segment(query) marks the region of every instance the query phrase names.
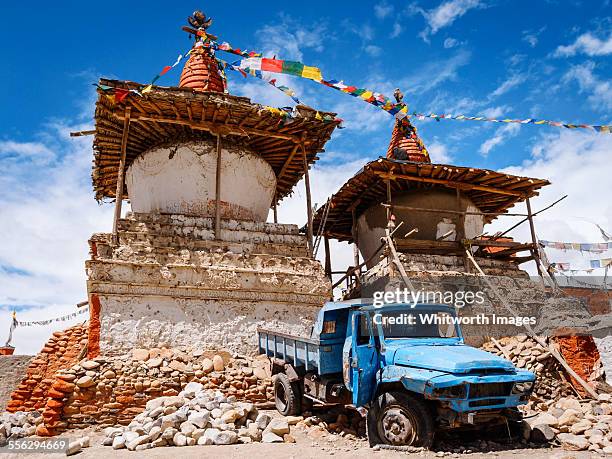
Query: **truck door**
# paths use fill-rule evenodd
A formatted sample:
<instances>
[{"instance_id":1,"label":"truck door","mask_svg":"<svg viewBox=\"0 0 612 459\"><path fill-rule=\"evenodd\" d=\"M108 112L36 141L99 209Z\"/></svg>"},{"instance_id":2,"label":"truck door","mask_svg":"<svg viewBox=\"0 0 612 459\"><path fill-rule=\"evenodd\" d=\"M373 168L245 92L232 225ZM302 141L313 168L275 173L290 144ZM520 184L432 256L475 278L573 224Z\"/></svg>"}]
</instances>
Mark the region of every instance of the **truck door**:
<instances>
[{"instance_id":1,"label":"truck door","mask_svg":"<svg viewBox=\"0 0 612 459\"><path fill-rule=\"evenodd\" d=\"M375 345L370 316L364 312L355 312L352 316L352 341L350 366L351 370L352 396L352 401L355 406L362 406L371 401L376 385L376 375L378 367L378 351Z\"/></svg>"}]
</instances>

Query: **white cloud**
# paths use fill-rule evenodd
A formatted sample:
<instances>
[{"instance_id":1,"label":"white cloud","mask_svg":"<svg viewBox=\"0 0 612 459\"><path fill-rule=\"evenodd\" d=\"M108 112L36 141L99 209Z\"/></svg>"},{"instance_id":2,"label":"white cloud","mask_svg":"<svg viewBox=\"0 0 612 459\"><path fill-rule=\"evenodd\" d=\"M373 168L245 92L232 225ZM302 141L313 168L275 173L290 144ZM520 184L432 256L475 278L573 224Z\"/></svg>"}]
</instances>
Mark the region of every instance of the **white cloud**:
<instances>
[{"instance_id":1,"label":"white cloud","mask_svg":"<svg viewBox=\"0 0 612 459\"><path fill-rule=\"evenodd\" d=\"M366 45L364 48L365 52L369 55L374 57L379 56L382 52L382 48L378 46L374 45Z\"/></svg>"},{"instance_id":2,"label":"white cloud","mask_svg":"<svg viewBox=\"0 0 612 459\"><path fill-rule=\"evenodd\" d=\"M456 79L458 70L469 63L471 56L471 52L464 50L459 50L455 55L448 59L440 60L433 60L424 64L415 72L401 81L400 87L405 87L407 92L415 94L424 93L433 89L447 81L452 81Z\"/></svg>"},{"instance_id":3,"label":"white cloud","mask_svg":"<svg viewBox=\"0 0 612 459\"><path fill-rule=\"evenodd\" d=\"M449 164L452 160L452 156L449 154L447 146L435 139L434 141L427 144L427 149L430 155L431 161L435 163Z\"/></svg>"},{"instance_id":4,"label":"white cloud","mask_svg":"<svg viewBox=\"0 0 612 459\"><path fill-rule=\"evenodd\" d=\"M514 74L507 79L499 86L492 92L490 93L489 98L493 98L501 96L515 87L521 84L526 81L526 76L521 74Z\"/></svg>"},{"instance_id":5,"label":"white cloud","mask_svg":"<svg viewBox=\"0 0 612 459\"><path fill-rule=\"evenodd\" d=\"M612 150L612 136L592 133L564 130L556 133L543 136L533 147L532 158L522 164L507 168L502 171L512 174L549 179L552 184L542 189L539 196L532 199L532 207L534 211L542 208L567 194L568 198L536 217L535 221L537 237L547 240L569 242L602 242L601 234L593 222L612 232L612 203L606 198L612 194L612 183L609 179L610 163L609 155ZM575 266L587 266L589 258L599 258L577 253L547 250L547 254L551 262L570 262ZM501 217L486 228L491 233L508 228L519 220L511 217ZM523 224L510 233L516 240L527 241L531 240L528 224ZM525 210L525 205L520 205L512 211L521 212ZM597 275L603 275L602 270L598 270ZM535 272L535 267L531 265L531 272Z\"/></svg>"},{"instance_id":6,"label":"white cloud","mask_svg":"<svg viewBox=\"0 0 612 459\"><path fill-rule=\"evenodd\" d=\"M492 107L483 110L483 115L489 118L498 118L502 116L506 113L508 112L509 107L504 105L500 106Z\"/></svg>"},{"instance_id":7,"label":"white cloud","mask_svg":"<svg viewBox=\"0 0 612 459\"><path fill-rule=\"evenodd\" d=\"M593 108L607 110L612 109L612 86L609 80L603 80L594 74L595 63L588 61L586 63L579 65L572 66L562 79L564 83L572 81L577 81L581 92L585 92L590 93L588 100Z\"/></svg>"},{"instance_id":8,"label":"white cloud","mask_svg":"<svg viewBox=\"0 0 612 459\"><path fill-rule=\"evenodd\" d=\"M324 36L329 37L330 35L327 30L327 26L322 21L308 26L303 26L287 16L281 16L281 21L278 23L265 25L257 31L257 36L262 37L260 41L265 56L277 55L281 59L288 59L303 60L303 49L311 49L320 52L324 50Z\"/></svg>"},{"instance_id":9,"label":"white cloud","mask_svg":"<svg viewBox=\"0 0 612 459\"><path fill-rule=\"evenodd\" d=\"M482 6L481 0L449 0L442 3L437 7L429 10L425 10L421 8L416 8L416 10L423 15L427 22L428 26L421 32L420 36L427 42L429 35L434 35L441 29L451 25L454 21L462 16L472 9Z\"/></svg>"},{"instance_id":10,"label":"white cloud","mask_svg":"<svg viewBox=\"0 0 612 459\"><path fill-rule=\"evenodd\" d=\"M449 37L450 38L446 38L443 43L444 48L452 48L458 45L459 43L459 41L457 39Z\"/></svg>"},{"instance_id":11,"label":"white cloud","mask_svg":"<svg viewBox=\"0 0 612 459\"><path fill-rule=\"evenodd\" d=\"M509 138L517 135L520 128L520 124L510 123L498 128L495 132L494 136L488 139L480 146L479 151L483 156L487 156L491 150L498 146L502 144Z\"/></svg>"},{"instance_id":12,"label":"white cloud","mask_svg":"<svg viewBox=\"0 0 612 459\"><path fill-rule=\"evenodd\" d=\"M399 22L395 22L393 25L393 28L391 34L390 33L390 38L396 38L401 34L403 29L401 24Z\"/></svg>"},{"instance_id":13,"label":"white cloud","mask_svg":"<svg viewBox=\"0 0 612 459\"><path fill-rule=\"evenodd\" d=\"M388 16L392 13L394 9L393 5L387 4L389 3L382 1L384 2L379 3L374 6L374 11L377 18L382 19L386 18Z\"/></svg>"},{"instance_id":14,"label":"white cloud","mask_svg":"<svg viewBox=\"0 0 612 459\"><path fill-rule=\"evenodd\" d=\"M558 46L553 55L556 57L562 57L573 56L579 53L583 53L589 56L602 56L612 54L612 32L607 39L601 39L588 32L577 37L573 44L565 46Z\"/></svg>"},{"instance_id":15,"label":"white cloud","mask_svg":"<svg viewBox=\"0 0 612 459\"><path fill-rule=\"evenodd\" d=\"M539 40L539 36L546 30L546 26L543 26L543 27L536 31L527 30L523 31L523 35L522 39L529 44L530 47L534 48L538 44Z\"/></svg>"},{"instance_id":16,"label":"white cloud","mask_svg":"<svg viewBox=\"0 0 612 459\"><path fill-rule=\"evenodd\" d=\"M4 164L7 160L12 159L19 161L26 160L42 164L47 163L56 157L53 151L41 142L18 142L10 140L6 140L4 141L0 141L0 159Z\"/></svg>"}]
</instances>

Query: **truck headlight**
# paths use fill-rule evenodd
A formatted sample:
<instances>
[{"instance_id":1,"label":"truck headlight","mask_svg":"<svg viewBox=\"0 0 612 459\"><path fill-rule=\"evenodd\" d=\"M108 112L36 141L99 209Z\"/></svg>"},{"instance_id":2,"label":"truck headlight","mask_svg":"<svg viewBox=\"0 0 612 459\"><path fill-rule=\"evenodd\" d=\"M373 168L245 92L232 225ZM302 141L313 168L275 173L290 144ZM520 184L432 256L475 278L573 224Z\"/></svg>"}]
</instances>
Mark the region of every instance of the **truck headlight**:
<instances>
[{"instance_id":1,"label":"truck headlight","mask_svg":"<svg viewBox=\"0 0 612 459\"><path fill-rule=\"evenodd\" d=\"M451 386L443 388L437 388L433 390L433 396L441 398L458 398L456 399L466 398L467 392L467 387L464 383L459 385Z\"/></svg>"},{"instance_id":2,"label":"truck headlight","mask_svg":"<svg viewBox=\"0 0 612 459\"><path fill-rule=\"evenodd\" d=\"M518 382L514 384L512 391L513 394L518 395L525 395L530 394L533 388L534 384L534 382L530 381L526 382Z\"/></svg>"}]
</instances>

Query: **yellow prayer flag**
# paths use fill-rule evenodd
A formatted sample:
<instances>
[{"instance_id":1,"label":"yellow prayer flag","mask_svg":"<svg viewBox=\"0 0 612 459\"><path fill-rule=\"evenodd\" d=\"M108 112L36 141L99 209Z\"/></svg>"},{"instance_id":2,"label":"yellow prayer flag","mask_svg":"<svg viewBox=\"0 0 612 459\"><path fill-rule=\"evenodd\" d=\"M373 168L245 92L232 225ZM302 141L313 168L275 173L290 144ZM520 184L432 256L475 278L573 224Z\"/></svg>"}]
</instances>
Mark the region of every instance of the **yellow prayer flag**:
<instances>
[{"instance_id":1,"label":"yellow prayer flag","mask_svg":"<svg viewBox=\"0 0 612 459\"><path fill-rule=\"evenodd\" d=\"M150 92L152 89L152 85L150 84L144 88L141 92L143 94Z\"/></svg>"},{"instance_id":2,"label":"yellow prayer flag","mask_svg":"<svg viewBox=\"0 0 612 459\"><path fill-rule=\"evenodd\" d=\"M315 117L315 119L319 120L323 120L323 119L320 113L317 110Z\"/></svg>"},{"instance_id":3,"label":"yellow prayer flag","mask_svg":"<svg viewBox=\"0 0 612 459\"><path fill-rule=\"evenodd\" d=\"M373 94L371 91L366 91L360 95L361 98L365 100L369 99L370 98L374 95Z\"/></svg>"},{"instance_id":4,"label":"yellow prayer flag","mask_svg":"<svg viewBox=\"0 0 612 459\"><path fill-rule=\"evenodd\" d=\"M302 77L314 80L319 81L322 79L322 75L320 69L316 67L308 66L304 66L301 75Z\"/></svg>"}]
</instances>

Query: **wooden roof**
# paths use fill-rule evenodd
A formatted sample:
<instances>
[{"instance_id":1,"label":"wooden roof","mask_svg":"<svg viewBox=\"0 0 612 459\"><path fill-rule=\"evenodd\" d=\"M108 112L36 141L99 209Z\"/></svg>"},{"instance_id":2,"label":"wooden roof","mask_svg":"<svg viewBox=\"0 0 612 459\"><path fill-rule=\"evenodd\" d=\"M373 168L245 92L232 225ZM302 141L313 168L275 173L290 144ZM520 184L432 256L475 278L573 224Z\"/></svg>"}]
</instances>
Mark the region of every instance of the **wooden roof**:
<instances>
[{"instance_id":1,"label":"wooden roof","mask_svg":"<svg viewBox=\"0 0 612 459\"><path fill-rule=\"evenodd\" d=\"M334 119L330 121L315 118L318 112L307 106L298 106L295 118L284 118L263 106L253 103L247 98L214 92L194 91L188 88L165 87L153 86L152 90L141 96L131 92L120 104L108 97L114 89L141 90L142 84L125 81L101 79L99 84L111 90L98 90L99 95L96 103L95 120L94 156L92 178L96 199L115 198L123 129L126 107L130 107L130 122L127 143L126 169L138 155L153 147L177 141L197 140L218 132L230 140L249 146L271 165L277 177L277 201L288 195L303 175L303 160L300 143L304 142L308 164L314 163L340 120L336 119L334 113L319 112L320 116ZM124 197L128 197L128 190L124 187Z\"/></svg>"},{"instance_id":2,"label":"wooden roof","mask_svg":"<svg viewBox=\"0 0 612 459\"><path fill-rule=\"evenodd\" d=\"M352 224L351 208L355 208L358 216L373 204L387 202L386 178L390 180L392 194L405 191L430 189L439 187L457 189L471 199L481 212L486 213L485 221L489 222L506 211L515 204L536 195L539 188L550 184L548 180L516 176L490 170L450 165L412 162L381 158L368 163L355 175L346 182L331 198L331 204L324 228L324 234L335 239L352 242L351 228ZM313 230L314 234L320 234L319 226L325 211L325 205L319 208L314 217Z\"/></svg>"}]
</instances>

